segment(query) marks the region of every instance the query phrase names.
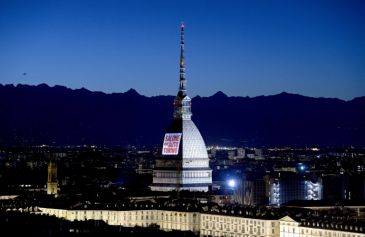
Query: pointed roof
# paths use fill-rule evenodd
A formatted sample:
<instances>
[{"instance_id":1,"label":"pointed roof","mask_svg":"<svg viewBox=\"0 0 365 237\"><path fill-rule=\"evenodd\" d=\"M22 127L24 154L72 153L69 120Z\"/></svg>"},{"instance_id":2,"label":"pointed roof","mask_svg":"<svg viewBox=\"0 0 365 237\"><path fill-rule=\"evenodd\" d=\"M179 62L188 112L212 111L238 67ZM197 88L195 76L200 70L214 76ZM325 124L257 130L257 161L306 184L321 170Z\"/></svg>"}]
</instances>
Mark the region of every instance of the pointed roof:
<instances>
[{"instance_id":1,"label":"pointed roof","mask_svg":"<svg viewBox=\"0 0 365 237\"><path fill-rule=\"evenodd\" d=\"M182 21L181 26L180 49L180 79L178 96L182 98L186 96L186 87L185 70L185 66L184 47L184 29L185 27L183 22Z\"/></svg>"},{"instance_id":2,"label":"pointed roof","mask_svg":"<svg viewBox=\"0 0 365 237\"><path fill-rule=\"evenodd\" d=\"M284 216L284 217L279 219L279 221L294 222L298 222L294 220L294 219L287 215L288 216Z\"/></svg>"},{"instance_id":3,"label":"pointed roof","mask_svg":"<svg viewBox=\"0 0 365 237\"><path fill-rule=\"evenodd\" d=\"M187 96L186 89L185 69L184 48L184 27L185 29L184 23L181 24L181 28L180 49L181 49L180 54L180 71L179 88L177 96L175 97L174 104L174 118L181 119L179 118L186 119L191 119L191 99Z\"/></svg>"},{"instance_id":4,"label":"pointed roof","mask_svg":"<svg viewBox=\"0 0 365 237\"><path fill-rule=\"evenodd\" d=\"M181 46L180 59L180 69L185 67L184 56L184 26L185 28L183 21L181 24L181 43L180 41Z\"/></svg>"}]
</instances>

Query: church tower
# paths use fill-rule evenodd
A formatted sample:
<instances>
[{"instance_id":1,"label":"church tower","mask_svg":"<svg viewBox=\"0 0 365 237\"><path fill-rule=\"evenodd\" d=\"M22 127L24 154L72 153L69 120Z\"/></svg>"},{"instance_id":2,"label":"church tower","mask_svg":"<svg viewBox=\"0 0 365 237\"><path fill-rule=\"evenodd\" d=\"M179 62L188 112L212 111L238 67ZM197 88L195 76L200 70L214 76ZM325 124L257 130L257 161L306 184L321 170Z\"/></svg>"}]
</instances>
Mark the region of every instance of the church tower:
<instances>
[{"instance_id":1,"label":"church tower","mask_svg":"<svg viewBox=\"0 0 365 237\"><path fill-rule=\"evenodd\" d=\"M212 183L212 172L209 166L209 160L205 143L197 127L191 119L192 115L191 108L191 99L187 94L185 72L184 41L184 23L181 24L180 61L180 75L178 91L177 95L174 100L174 112L172 121L165 132L160 154L156 161L155 167L153 171L153 182L151 186L151 190L156 191L170 191L174 190L178 191L182 190L197 191L208 191L209 187Z\"/></svg>"},{"instance_id":2,"label":"church tower","mask_svg":"<svg viewBox=\"0 0 365 237\"><path fill-rule=\"evenodd\" d=\"M47 189L47 194L49 195L53 195L57 196L58 192L58 188L57 171L57 166L56 162L51 160L48 165L48 172Z\"/></svg>"}]
</instances>

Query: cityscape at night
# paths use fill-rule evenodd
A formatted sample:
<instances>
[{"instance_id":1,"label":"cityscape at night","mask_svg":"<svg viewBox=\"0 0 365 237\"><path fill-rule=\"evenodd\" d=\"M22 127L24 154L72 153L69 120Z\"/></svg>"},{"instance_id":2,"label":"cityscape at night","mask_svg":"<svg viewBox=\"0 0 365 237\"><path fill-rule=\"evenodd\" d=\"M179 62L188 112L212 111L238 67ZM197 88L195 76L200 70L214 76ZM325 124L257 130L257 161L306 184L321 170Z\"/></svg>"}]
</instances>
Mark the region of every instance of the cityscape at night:
<instances>
[{"instance_id":1,"label":"cityscape at night","mask_svg":"<svg viewBox=\"0 0 365 237\"><path fill-rule=\"evenodd\" d=\"M294 237L365 237L365 27L365 2L356 0L320 1L242 1L231 0L171 1L161 0L114 1L88 1L0 0L0 76L0 236L109 236Z\"/></svg>"}]
</instances>

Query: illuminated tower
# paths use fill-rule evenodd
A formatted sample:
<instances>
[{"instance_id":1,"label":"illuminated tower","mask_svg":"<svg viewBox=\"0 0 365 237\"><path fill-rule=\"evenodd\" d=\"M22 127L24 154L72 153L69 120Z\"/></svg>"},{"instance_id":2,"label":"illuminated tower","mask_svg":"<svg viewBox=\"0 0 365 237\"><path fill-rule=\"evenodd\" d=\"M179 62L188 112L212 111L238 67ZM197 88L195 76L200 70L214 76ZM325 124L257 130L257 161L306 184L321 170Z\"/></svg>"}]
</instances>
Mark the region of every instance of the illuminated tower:
<instances>
[{"instance_id":1,"label":"illuminated tower","mask_svg":"<svg viewBox=\"0 0 365 237\"><path fill-rule=\"evenodd\" d=\"M57 172L57 164L53 161L51 160L49 163L48 168L48 172L47 189L47 194L50 195L56 195L56 197L58 193L58 189Z\"/></svg>"},{"instance_id":2,"label":"illuminated tower","mask_svg":"<svg viewBox=\"0 0 365 237\"><path fill-rule=\"evenodd\" d=\"M153 183L150 190L159 191L185 190L194 191L207 191L212 182L212 172L209 166L209 160L206 148L205 143L197 127L191 119L191 100L187 95L185 73L184 44L184 23L181 27L180 76L178 93L174 100L174 110L173 119L168 128L166 129L160 155L156 160L155 167L153 171Z\"/></svg>"}]
</instances>

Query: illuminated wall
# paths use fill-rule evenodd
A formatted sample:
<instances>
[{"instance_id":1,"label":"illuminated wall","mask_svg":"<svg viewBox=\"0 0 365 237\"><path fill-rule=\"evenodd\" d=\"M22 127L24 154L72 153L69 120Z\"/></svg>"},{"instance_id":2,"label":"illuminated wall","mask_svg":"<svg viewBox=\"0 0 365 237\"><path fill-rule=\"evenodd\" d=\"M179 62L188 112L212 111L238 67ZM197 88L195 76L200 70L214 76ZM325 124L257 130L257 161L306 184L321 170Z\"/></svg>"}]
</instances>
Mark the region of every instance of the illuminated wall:
<instances>
[{"instance_id":1,"label":"illuminated wall","mask_svg":"<svg viewBox=\"0 0 365 237\"><path fill-rule=\"evenodd\" d=\"M72 221L77 220L81 221L86 220L103 220L108 224L129 227L139 226L146 227L152 224L158 224L162 230L171 230L192 231L196 233L200 233L200 236L223 236L246 237L365 237L365 233L358 233L365 231L365 227L344 226L345 230L337 230L328 228L324 228L323 224L313 222L311 226L304 226L299 223L288 216L278 219L271 220L256 218L247 218L239 215L243 213L219 213L215 214L209 213L189 212L162 210L131 210L125 211L103 210L70 210L46 208L39 208L42 214L52 215L61 218Z\"/></svg>"},{"instance_id":2,"label":"illuminated wall","mask_svg":"<svg viewBox=\"0 0 365 237\"><path fill-rule=\"evenodd\" d=\"M318 178L317 182L314 182L300 178L290 178L284 177L286 178L272 178L269 183L270 187L270 196L269 205L279 205L287 202L293 200L321 200L323 197L323 191L322 180Z\"/></svg>"}]
</instances>

